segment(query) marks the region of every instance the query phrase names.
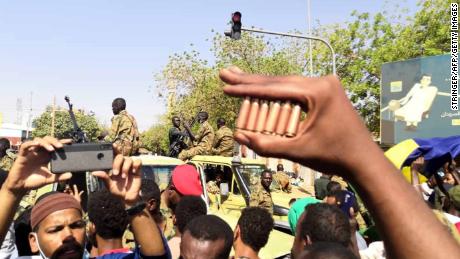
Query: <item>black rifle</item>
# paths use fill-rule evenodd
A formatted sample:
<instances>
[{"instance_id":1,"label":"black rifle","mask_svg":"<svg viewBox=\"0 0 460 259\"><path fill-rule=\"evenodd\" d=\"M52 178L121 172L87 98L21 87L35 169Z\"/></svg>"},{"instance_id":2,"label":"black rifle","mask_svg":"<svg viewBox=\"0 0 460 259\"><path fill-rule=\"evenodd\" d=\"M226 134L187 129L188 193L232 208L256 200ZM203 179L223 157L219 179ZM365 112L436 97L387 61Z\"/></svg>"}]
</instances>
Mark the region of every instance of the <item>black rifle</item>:
<instances>
[{"instance_id":1,"label":"black rifle","mask_svg":"<svg viewBox=\"0 0 460 259\"><path fill-rule=\"evenodd\" d=\"M172 157L178 157L179 153L184 149L187 149L188 147L186 143L185 142L186 134L190 139L190 137L187 131L184 129L182 133L186 133L185 134L181 134L172 144L171 142L169 156ZM197 119L199 112L203 111L202 110L201 108L198 113L195 117L194 116L189 124L189 127L192 128L194 124Z\"/></svg>"},{"instance_id":2,"label":"black rifle","mask_svg":"<svg viewBox=\"0 0 460 259\"><path fill-rule=\"evenodd\" d=\"M88 193L96 190L99 185L95 177L91 176L91 174L87 172L72 172L72 178L65 183L67 185L72 189L72 185L77 185L78 189L84 191L81 196L81 204L84 210L86 211L88 197ZM74 143L85 143L89 142L85 133L81 129L77 123L75 115L73 111L73 104L71 104L69 96L65 96L65 100L68 104L69 108L69 114L73 125L72 138ZM67 187L61 185L61 186L57 189L61 191Z\"/></svg>"},{"instance_id":3,"label":"black rifle","mask_svg":"<svg viewBox=\"0 0 460 259\"><path fill-rule=\"evenodd\" d=\"M70 103L70 99L69 96L65 96L65 100L68 104L69 108L69 113L73 126L72 137L75 143L84 143L88 142L88 139L87 139L85 134L81 129L78 124L76 120L75 115L72 108L73 108L73 104Z\"/></svg>"}]
</instances>

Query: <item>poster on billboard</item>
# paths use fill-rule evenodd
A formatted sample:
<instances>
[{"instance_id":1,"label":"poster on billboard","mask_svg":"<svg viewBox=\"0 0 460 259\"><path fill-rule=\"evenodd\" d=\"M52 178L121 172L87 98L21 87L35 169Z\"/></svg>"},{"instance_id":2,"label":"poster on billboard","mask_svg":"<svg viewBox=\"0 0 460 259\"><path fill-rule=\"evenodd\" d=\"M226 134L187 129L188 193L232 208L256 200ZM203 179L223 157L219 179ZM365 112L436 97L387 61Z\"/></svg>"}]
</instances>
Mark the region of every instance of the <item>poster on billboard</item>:
<instances>
[{"instance_id":1,"label":"poster on billboard","mask_svg":"<svg viewBox=\"0 0 460 259\"><path fill-rule=\"evenodd\" d=\"M382 69L381 94L380 101L381 108L380 112L381 132L381 143L390 145L398 143L406 139L415 138L421 138L444 137L460 134L460 111L451 111L450 98L451 91L450 86L450 55L439 55L383 64Z\"/></svg>"}]
</instances>

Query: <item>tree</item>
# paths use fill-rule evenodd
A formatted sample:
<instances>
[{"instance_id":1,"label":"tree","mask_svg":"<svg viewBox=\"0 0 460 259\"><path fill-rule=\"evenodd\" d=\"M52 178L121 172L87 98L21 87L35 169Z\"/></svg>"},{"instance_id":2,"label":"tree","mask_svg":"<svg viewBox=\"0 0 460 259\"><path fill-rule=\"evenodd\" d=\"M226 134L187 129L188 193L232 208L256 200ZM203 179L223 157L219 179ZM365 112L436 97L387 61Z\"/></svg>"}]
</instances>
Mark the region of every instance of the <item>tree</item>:
<instances>
[{"instance_id":1,"label":"tree","mask_svg":"<svg viewBox=\"0 0 460 259\"><path fill-rule=\"evenodd\" d=\"M385 10L375 14L352 12L352 21L342 24L335 24L319 27L314 34L327 39L336 51L337 72L355 108L360 114L368 127L375 135L379 135L379 111L381 68L383 63L419 57L425 55L435 55L449 52L450 45L449 16L446 11L449 7L448 1L438 0L426 0L419 3L421 9L412 17L408 17L406 10L402 10L397 6L390 11ZM200 108L207 111L211 118L210 122L215 125L215 119L221 117L226 118L230 127L234 124L241 100L225 96L222 90L223 84L218 77L218 70L231 64L238 66L247 72L269 75L308 75L307 41L303 40L273 38L269 41L259 34L243 33L240 40L235 41L218 34L214 35L212 51L215 57L215 62L212 66L205 60L201 59L196 51L185 52L171 56L169 62L156 78L158 90L169 93L169 110L158 124L169 125L172 115L181 114L190 120ZM310 76L331 74L331 55L329 49L321 43L313 42L314 74Z\"/></svg>"},{"instance_id":2,"label":"tree","mask_svg":"<svg viewBox=\"0 0 460 259\"><path fill-rule=\"evenodd\" d=\"M448 53L450 49L449 16L447 11L449 7L448 1L440 0L426 0L419 3L421 9L412 17L407 15L407 11L396 6L389 10L385 10L375 14L352 12L352 21L343 24L333 24L329 26L320 26L315 34L328 39L336 52L337 68L337 73L348 93L350 99L370 130L377 135L379 134L380 106L379 108L380 92L381 66L385 63L426 56ZM320 43L313 43L314 72L318 75L323 75L331 72L329 49ZM286 52L293 53L290 58L294 61L299 59L299 55L306 60L305 52L300 51L307 49L307 42L292 40L285 45Z\"/></svg>"},{"instance_id":3,"label":"tree","mask_svg":"<svg viewBox=\"0 0 460 259\"><path fill-rule=\"evenodd\" d=\"M159 155L167 155L169 151L168 129L167 125L163 124L158 124L153 126L149 129L141 133L140 139L143 147Z\"/></svg>"},{"instance_id":4,"label":"tree","mask_svg":"<svg viewBox=\"0 0 460 259\"><path fill-rule=\"evenodd\" d=\"M74 111L77 122L79 126L86 134L87 138L91 141L95 141L100 134L103 128L97 121L93 114L87 114L82 111ZM60 138L69 138L72 136L73 126L69 113L65 111L59 111L55 112L55 128L54 126L55 137ZM51 135L52 115L52 107L47 107L45 112L43 113L33 121L34 129L32 133L32 137L43 137L47 135Z\"/></svg>"}]
</instances>

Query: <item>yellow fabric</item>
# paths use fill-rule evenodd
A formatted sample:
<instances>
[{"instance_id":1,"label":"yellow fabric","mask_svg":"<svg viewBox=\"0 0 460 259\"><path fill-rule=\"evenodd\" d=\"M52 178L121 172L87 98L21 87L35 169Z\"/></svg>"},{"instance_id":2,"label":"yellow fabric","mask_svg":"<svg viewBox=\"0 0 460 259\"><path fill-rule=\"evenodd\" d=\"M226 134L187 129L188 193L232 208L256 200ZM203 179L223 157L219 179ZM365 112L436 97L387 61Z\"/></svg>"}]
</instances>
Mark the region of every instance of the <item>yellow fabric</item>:
<instances>
[{"instance_id":1,"label":"yellow fabric","mask_svg":"<svg viewBox=\"0 0 460 259\"><path fill-rule=\"evenodd\" d=\"M411 182L411 173L410 166L406 166L401 169L401 171L405 179L409 182ZM427 181L428 179L423 175L419 173L418 173L419 183L423 183Z\"/></svg>"},{"instance_id":2,"label":"yellow fabric","mask_svg":"<svg viewBox=\"0 0 460 259\"><path fill-rule=\"evenodd\" d=\"M402 166L407 157L417 148L420 146L412 139L408 139L401 142L391 148L385 152L385 156L400 170Z\"/></svg>"}]
</instances>

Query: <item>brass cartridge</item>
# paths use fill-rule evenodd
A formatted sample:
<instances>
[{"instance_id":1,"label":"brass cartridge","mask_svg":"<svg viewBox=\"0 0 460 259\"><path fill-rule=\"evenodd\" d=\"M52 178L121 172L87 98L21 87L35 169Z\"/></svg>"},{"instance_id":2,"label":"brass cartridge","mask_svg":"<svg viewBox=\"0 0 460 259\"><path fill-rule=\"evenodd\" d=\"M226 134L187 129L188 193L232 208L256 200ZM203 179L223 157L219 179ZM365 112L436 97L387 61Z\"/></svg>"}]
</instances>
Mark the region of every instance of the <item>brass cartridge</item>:
<instances>
[{"instance_id":1,"label":"brass cartridge","mask_svg":"<svg viewBox=\"0 0 460 259\"><path fill-rule=\"evenodd\" d=\"M245 129L250 131L254 131L256 127L256 125L259 109L259 103L258 99L253 99L251 102L249 116Z\"/></svg>"},{"instance_id":2,"label":"brass cartridge","mask_svg":"<svg viewBox=\"0 0 460 259\"><path fill-rule=\"evenodd\" d=\"M280 112L281 107L279 101L275 101L270 103L269 111L266 123L265 124L264 130L263 133L266 134L271 134L275 131L276 123L277 123Z\"/></svg>"},{"instance_id":3,"label":"brass cartridge","mask_svg":"<svg viewBox=\"0 0 460 259\"><path fill-rule=\"evenodd\" d=\"M236 129L245 129L249 115L251 102L249 97L245 97L241 105L239 113L236 124Z\"/></svg>"},{"instance_id":4,"label":"brass cartridge","mask_svg":"<svg viewBox=\"0 0 460 259\"><path fill-rule=\"evenodd\" d=\"M269 109L268 102L264 100L264 101L261 102L259 111L256 124L255 131L256 132L263 132L267 119L268 111Z\"/></svg>"},{"instance_id":5,"label":"brass cartridge","mask_svg":"<svg viewBox=\"0 0 460 259\"><path fill-rule=\"evenodd\" d=\"M284 135L288 124L292 109L291 105L289 101L287 101L282 105L280 115L278 121L276 125L275 133L278 135Z\"/></svg>"},{"instance_id":6,"label":"brass cartridge","mask_svg":"<svg viewBox=\"0 0 460 259\"><path fill-rule=\"evenodd\" d=\"M293 108L288 123L286 131L286 136L288 137L292 137L296 136L299 126L301 112L301 108L300 105L296 104Z\"/></svg>"}]
</instances>

